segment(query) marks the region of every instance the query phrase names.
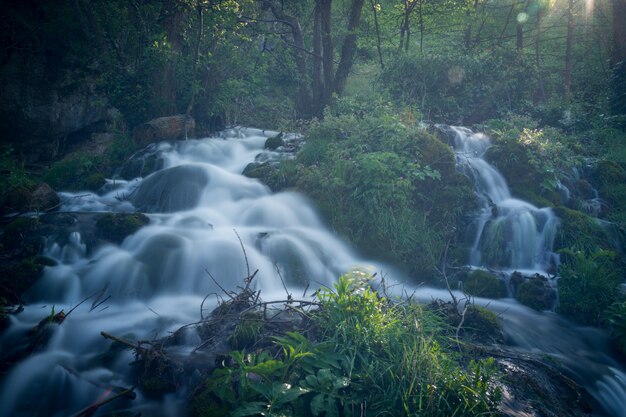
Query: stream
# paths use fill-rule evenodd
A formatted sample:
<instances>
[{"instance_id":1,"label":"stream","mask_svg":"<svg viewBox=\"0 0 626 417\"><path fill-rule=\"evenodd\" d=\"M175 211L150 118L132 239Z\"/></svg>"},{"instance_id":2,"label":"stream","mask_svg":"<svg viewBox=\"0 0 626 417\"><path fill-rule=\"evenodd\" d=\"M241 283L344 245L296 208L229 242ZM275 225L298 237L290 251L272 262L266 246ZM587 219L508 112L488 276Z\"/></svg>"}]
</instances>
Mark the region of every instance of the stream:
<instances>
[{"instance_id":1,"label":"stream","mask_svg":"<svg viewBox=\"0 0 626 417\"><path fill-rule=\"evenodd\" d=\"M103 331L130 340L150 340L166 335L184 324L198 321L204 296L241 286L245 277L258 268L253 284L265 300L286 298L281 276L289 290L298 295L322 286L331 286L338 276L356 266L382 272L411 289L412 284L390 265L366 259L331 232L306 198L294 192L273 193L258 181L240 174L251 161L277 161L294 156L288 152L263 150L266 139L279 133L247 128L232 128L210 138L153 144L136 155L132 163L157 168L156 172L129 180L112 180L98 193L61 193L64 211L77 220L64 236L48 239L44 254L57 262L57 266L46 267L42 278L25 296L28 304L21 313L11 317L11 325L0 337L0 351L4 356L23 348L24 336L46 316L79 305L60 326L50 326L50 337L45 346L14 367L0 385L0 416L70 416L98 401L105 391L131 387L134 380L130 364L135 358L131 351L119 349L99 334ZM463 128L449 128L454 132L458 169L473 179L481 207L472 226L475 237L469 260L475 268L496 264L504 271L544 272L558 264L558 256L551 251L558 220L549 208L538 208L512 197L504 179L482 156L489 145L488 138ZM626 374L623 367L611 357L607 335L602 330L577 326L551 312L535 312L512 299L496 300L476 299L500 315L508 343L522 352L541 353L555 358L560 368L587 389L600 405L597 416L626 417ZM132 213L138 211L146 213L151 223L118 244L95 242L79 224L102 212ZM103 415L124 406L129 415L184 416L183 406L188 392L181 391L159 400L147 398L137 389L137 399L103 407L95 415ZM434 296L447 300L450 295L440 290L416 287L417 294L427 301ZM187 343L189 353L200 341L191 334ZM207 311L218 302L210 296L203 306ZM295 135L284 135L286 143L302 140Z\"/></svg>"}]
</instances>

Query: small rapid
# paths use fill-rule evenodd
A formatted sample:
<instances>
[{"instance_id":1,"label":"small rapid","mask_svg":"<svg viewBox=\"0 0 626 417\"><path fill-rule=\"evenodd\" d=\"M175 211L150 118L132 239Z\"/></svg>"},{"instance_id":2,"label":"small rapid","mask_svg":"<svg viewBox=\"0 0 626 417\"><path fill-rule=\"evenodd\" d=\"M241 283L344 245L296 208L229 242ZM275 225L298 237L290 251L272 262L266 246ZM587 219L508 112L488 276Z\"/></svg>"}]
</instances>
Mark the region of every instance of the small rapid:
<instances>
[{"instance_id":1,"label":"small rapid","mask_svg":"<svg viewBox=\"0 0 626 417\"><path fill-rule=\"evenodd\" d=\"M507 271L536 271L544 274L549 270L555 270L559 257L552 250L558 224L558 219L549 208L538 208L527 202L513 197L502 174L484 159L485 152L490 145L490 140L486 135L461 127L451 127L454 134L454 148L458 169L472 180L480 206L479 212L470 228L474 236L470 254L470 264L477 267L487 267Z\"/></svg>"}]
</instances>

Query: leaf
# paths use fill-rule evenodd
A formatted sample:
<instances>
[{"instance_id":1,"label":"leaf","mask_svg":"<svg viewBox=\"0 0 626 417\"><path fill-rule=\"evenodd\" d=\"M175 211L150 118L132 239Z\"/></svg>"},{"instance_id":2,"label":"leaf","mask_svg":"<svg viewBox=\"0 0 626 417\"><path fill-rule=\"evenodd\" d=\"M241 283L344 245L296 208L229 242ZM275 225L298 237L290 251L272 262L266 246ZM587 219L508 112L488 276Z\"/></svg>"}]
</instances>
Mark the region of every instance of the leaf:
<instances>
[{"instance_id":1,"label":"leaf","mask_svg":"<svg viewBox=\"0 0 626 417\"><path fill-rule=\"evenodd\" d=\"M239 407L232 413L232 417L242 417L258 415L267 416L268 406L265 402L250 402L248 403L244 403Z\"/></svg>"}]
</instances>

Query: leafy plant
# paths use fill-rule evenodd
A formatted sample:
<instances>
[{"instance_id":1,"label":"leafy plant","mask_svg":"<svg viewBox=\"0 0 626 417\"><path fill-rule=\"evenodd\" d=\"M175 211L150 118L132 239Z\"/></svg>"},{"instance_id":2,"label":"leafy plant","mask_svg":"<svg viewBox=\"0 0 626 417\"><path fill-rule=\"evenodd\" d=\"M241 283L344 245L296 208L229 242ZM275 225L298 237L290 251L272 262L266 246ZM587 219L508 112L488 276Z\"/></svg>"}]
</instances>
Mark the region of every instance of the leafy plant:
<instances>
[{"instance_id":1,"label":"leafy plant","mask_svg":"<svg viewBox=\"0 0 626 417\"><path fill-rule=\"evenodd\" d=\"M614 266L615 253L601 250L589 255L582 252L563 251L567 256L566 262L560 267L559 292L559 300L557 309L560 313L586 324L599 324L603 311L617 299L620 280L619 269Z\"/></svg>"}]
</instances>

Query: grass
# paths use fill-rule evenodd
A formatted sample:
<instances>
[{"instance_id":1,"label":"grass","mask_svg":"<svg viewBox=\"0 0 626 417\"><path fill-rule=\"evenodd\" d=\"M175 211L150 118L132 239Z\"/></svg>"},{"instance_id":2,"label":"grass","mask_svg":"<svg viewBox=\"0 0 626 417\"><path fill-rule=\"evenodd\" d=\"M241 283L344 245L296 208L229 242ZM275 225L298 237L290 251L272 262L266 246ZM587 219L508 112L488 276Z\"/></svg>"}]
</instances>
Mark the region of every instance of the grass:
<instances>
[{"instance_id":1,"label":"grass","mask_svg":"<svg viewBox=\"0 0 626 417\"><path fill-rule=\"evenodd\" d=\"M355 270L339 278L333 289L322 289L317 293L321 307L310 312L308 326L301 330L274 337L274 346L230 352L230 365L215 370L196 393L190 409L194 416L383 416L487 416L496 414L501 392L495 385L496 369L493 359L475 361L464 358L452 349L452 331L438 313L416 304L394 300L371 288L371 275Z\"/></svg>"}]
</instances>

